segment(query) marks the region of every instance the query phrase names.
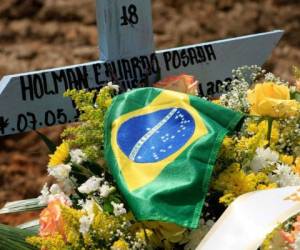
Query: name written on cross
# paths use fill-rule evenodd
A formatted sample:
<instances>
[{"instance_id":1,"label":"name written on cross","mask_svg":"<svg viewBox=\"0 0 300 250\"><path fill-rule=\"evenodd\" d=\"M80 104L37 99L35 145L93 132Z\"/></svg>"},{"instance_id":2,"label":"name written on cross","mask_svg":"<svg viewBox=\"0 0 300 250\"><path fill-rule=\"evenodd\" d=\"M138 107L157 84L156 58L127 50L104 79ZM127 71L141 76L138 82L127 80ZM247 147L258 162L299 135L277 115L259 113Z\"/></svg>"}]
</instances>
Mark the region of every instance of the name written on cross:
<instances>
[{"instance_id":1,"label":"name written on cross","mask_svg":"<svg viewBox=\"0 0 300 250\"><path fill-rule=\"evenodd\" d=\"M89 85L89 75L87 66L79 67L56 71L49 73L45 72L40 74L20 76L22 101L40 99L47 95L60 95L59 86L64 86L63 90L72 89L93 89L93 87ZM102 63L96 63L92 65L92 72L96 85L101 87L108 82L105 80L101 80L102 68L104 68L104 74L106 79L112 77L114 82L119 83L122 92L139 86L140 81L138 79L145 79L154 74L160 74L161 68L157 55L154 53L149 56L145 56L133 57L129 59L122 59L115 61ZM183 69L192 65L205 63L217 59L212 45L207 45L205 46L199 46L192 48L184 49L180 52L176 51L167 51L162 54L164 66L167 71L174 69L182 68ZM216 94L220 93L219 89L215 94L209 91L206 94L202 89L201 94L204 96ZM50 73L50 78L46 75Z\"/></svg>"},{"instance_id":2,"label":"name written on cross","mask_svg":"<svg viewBox=\"0 0 300 250\"><path fill-rule=\"evenodd\" d=\"M283 32L279 30L264 33L176 48L154 52L151 7L151 0L96 0L97 6L97 21L100 35L99 44L101 59L97 61L88 63L21 74L5 76L0 83L0 136L33 130L42 127L73 122L77 120L77 113L71 100L62 96L67 89L99 89L111 81L120 85L121 91L139 87L141 83L151 84L158 80L158 76L163 77L184 73L193 75L201 82L199 92L201 96L211 96L216 97L221 94L221 87L224 81L230 81L231 70L243 65L262 65L281 37Z\"/></svg>"}]
</instances>

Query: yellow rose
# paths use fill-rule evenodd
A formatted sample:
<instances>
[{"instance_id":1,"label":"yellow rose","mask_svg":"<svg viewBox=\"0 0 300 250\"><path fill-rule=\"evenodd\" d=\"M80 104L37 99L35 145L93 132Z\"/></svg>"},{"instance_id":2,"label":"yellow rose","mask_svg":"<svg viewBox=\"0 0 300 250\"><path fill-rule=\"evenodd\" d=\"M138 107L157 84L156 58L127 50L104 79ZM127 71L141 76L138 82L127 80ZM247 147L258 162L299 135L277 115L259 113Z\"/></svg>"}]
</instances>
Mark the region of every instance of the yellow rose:
<instances>
[{"instance_id":1,"label":"yellow rose","mask_svg":"<svg viewBox=\"0 0 300 250\"><path fill-rule=\"evenodd\" d=\"M170 90L188 94L198 95L198 81L196 81L194 77L189 75L181 74L182 75L175 76L171 76L167 77L153 85L155 87Z\"/></svg>"},{"instance_id":2,"label":"yellow rose","mask_svg":"<svg viewBox=\"0 0 300 250\"><path fill-rule=\"evenodd\" d=\"M290 95L289 88L283 85L279 85L272 82L266 82L261 84L257 84L253 90L248 90L248 100L250 104L250 114L255 115L268 116L276 118L282 118L291 116L296 115L299 110L299 103L295 100L290 100Z\"/></svg>"},{"instance_id":3,"label":"yellow rose","mask_svg":"<svg viewBox=\"0 0 300 250\"><path fill-rule=\"evenodd\" d=\"M176 243L185 242L187 229L184 228L172 223L160 222L153 221L151 222L145 222L145 225L149 228L151 229L160 237L162 241L165 239L170 242L172 243Z\"/></svg>"}]
</instances>

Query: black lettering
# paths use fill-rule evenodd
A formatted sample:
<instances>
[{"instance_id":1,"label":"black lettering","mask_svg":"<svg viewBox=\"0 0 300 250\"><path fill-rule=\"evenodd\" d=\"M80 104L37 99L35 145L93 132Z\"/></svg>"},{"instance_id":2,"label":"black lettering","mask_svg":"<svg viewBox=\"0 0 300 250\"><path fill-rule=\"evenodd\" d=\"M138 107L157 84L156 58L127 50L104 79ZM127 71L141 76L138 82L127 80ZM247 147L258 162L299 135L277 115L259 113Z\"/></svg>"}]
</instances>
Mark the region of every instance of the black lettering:
<instances>
[{"instance_id":1,"label":"black lettering","mask_svg":"<svg viewBox=\"0 0 300 250\"><path fill-rule=\"evenodd\" d=\"M137 57L133 57L132 59L131 57L131 63L133 74L133 76L136 80L136 78L143 78L143 72L140 66L140 61ZM138 76L139 74L139 77Z\"/></svg>"},{"instance_id":2,"label":"black lettering","mask_svg":"<svg viewBox=\"0 0 300 250\"><path fill-rule=\"evenodd\" d=\"M165 64L167 71L170 71L170 64L172 57L172 56L171 52L164 52L163 55L165 63Z\"/></svg>"},{"instance_id":3,"label":"black lettering","mask_svg":"<svg viewBox=\"0 0 300 250\"><path fill-rule=\"evenodd\" d=\"M95 83L98 85L102 84L101 83L101 64L99 63L95 64L93 66L94 75Z\"/></svg>"},{"instance_id":4,"label":"black lettering","mask_svg":"<svg viewBox=\"0 0 300 250\"><path fill-rule=\"evenodd\" d=\"M149 58L146 56L141 56L140 59L141 60L143 69L146 70L147 74L148 72L151 67L151 63L150 65Z\"/></svg>"},{"instance_id":5,"label":"black lettering","mask_svg":"<svg viewBox=\"0 0 300 250\"><path fill-rule=\"evenodd\" d=\"M80 89L78 85L78 83L75 72L71 69L68 69L66 70L67 76L68 81L69 89L78 89L78 90Z\"/></svg>"},{"instance_id":6,"label":"black lettering","mask_svg":"<svg viewBox=\"0 0 300 250\"><path fill-rule=\"evenodd\" d=\"M190 60L191 64L193 65L197 63L197 64L200 63L200 60L198 60L197 55L195 49L196 48L190 48L188 49L188 53Z\"/></svg>"},{"instance_id":7,"label":"black lettering","mask_svg":"<svg viewBox=\"0 0 300 250\"><path fill-rule=\"evenodd\" d=\"M36 98L41 99L43 96L44 95L43 86L42 77L41 79L40 75L37 74L33 76L33 83L35 84L33 84L35 96Z\"/></svg>"},{"instance_id":8,"label":"black lettering","mask_svg":"<svg viewBox=\"0 0 300 250\"><path fill-rule=\"evenodd\" d=\"M122 66L121 61L122 60L118 60L117 63L118 67L118 71L114 62L113 63L114 67L115 77L118 79L116 80L120 80L124 79L124 73L125 75L124 70Z\"/></svg>"},{"instance_id":9,"label":"black lettering","mask_svg":"<svg viewBox=\"0 0 300 250\"><path fill-rule=\"evenodd\" d=\"M57 83L53 82L54 81L50 82L53 84L54 89L50 90L48 88L49 86L48 85L47 78L45 73L42 73L43 83L44 87L44 91L46 95L54 95L58 93L58 87Z\"/></svg>"},{"instance_id":10,"label":"black lettering","mask_svg":"<svg viewBox=\"0 0 300 250\"><path fill-rule=\"evenodd\" d=\"M189 57L187 54L187 53L185 49L183 49L180 54L181 56L182 64L185 68L186 67L189 65L189 60L190 62Z\"/></svg>"},{"instance_id":11,"label":"black lettering","mask_svg":"<svg viewBox=\"0 0 300 250\"><path fill-rule=\"evenodd\" d=\"M155 53L154 53L152 54L151 55L151 70L153 73L157 73L160 72L160 67L158 59Z\"/></svg>"},{"instance_id":12,"label":"black lettering","mask_svg":"<svg viewBox=\"0 0 300 250\"><path fill-rule=\"evenodd\" d=\"M209 61L216 60L216 56L212 45L205 45L204 47Z\"/></svg>"},{"instance_id":13,"label":"black lettering","mask_svg":"<svg viewBox=\"0 0 300 250\"><path fill-rule=\"evenodd\" d=\"M206 96L205 95L203 90L202 83L199 83L198 91L198 95L202 97Z\"/></svg>"},{"instance_id":14,"label":"black lettering","mask_svg":"<svg viewBox=\"0 0 300 250\"><path fill-rule=\"evenodd\" d=\"M197 46L199 47L196 47L198 57L198 61L201 63L206 61L206 58L204 50L202 46Z\"/></svg>"},{"instance_id":15,"label":"black lettering","mask_svg":"<svg viewBox=\"0 0 300 250\"><path fill-rule=\"evenodd\" d=\"M52 80L55 85L58 85L58 83L62 83L63 81L64 85L66 91L68 88L68 84L66 74L64 70L60 70L59 72L51 72Z\"/></svg>"},{"instance_id":16,"label":"black lettering","mask_svg":"<svg viewBox=\"0 0 300 250\"><path fill-rule=\"evenodd\" d=\"M25 101L27 100L27 91L28 93L31 101L32 100L34 99L33 90L32 82L32 78L29 74L27 77L28 82L26 86L25 77L21 76L20 79L21 84L22 100Z\"/></svg>"},{"instance_id":17,"label":"black lettering","mask_svg":"<svg viewBox=\"0 0 300 250\"><path fill-rule=\"evenodd\" d=\"M130 62L128 60L124 59L120 60L122 61L122 66L124 74L124 77L126 80L131 79L133 78L132 69L131 71Z\"/></svg>"},{"instance_id":18,"label":"black lettering","mask_svg":"<svg viewBox=\"0 0 300 250\"><path fill-rule=\"evenodd\" d=\"M78 67L75 68L76 73L77 77L77 84L80 90L81 89L89 89L88 76L87 67L85 66L83 66L82 69Z\"/></svg>"},{"instance_id":19,"label":"black lettering","mask_svg":"<svg viewBox=\"0 0 300 250\"><path fill-rule=\"evenodd\" d=\"M176 51L173 51L172 55L173 59L172 57L172 62L174 69L178 69L181 65L181 60L179 52L175 50Z\"/></svg>"},{"instance_id":20,"label":"black lettering","mask_svg":"<svg viewBox=\"0 0 300 250\"><path fill-rule=\"evenodd\" d=\"M207 87L207 96L213 96L215 93L214 88L215 86L213 82L208 82L207 85L208 89Z\"/></svg>"}]
</instances>

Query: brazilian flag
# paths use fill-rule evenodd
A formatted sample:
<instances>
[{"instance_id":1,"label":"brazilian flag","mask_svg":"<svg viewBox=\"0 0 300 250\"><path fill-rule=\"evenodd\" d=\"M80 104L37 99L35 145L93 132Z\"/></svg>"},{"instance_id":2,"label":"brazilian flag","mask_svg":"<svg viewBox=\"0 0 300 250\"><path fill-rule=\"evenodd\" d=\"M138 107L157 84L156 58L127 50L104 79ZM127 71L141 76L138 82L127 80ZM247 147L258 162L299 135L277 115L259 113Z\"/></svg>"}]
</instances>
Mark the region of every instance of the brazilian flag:
<instances>
[{"instance_id":1,"label":"brazilian flag","mask_svg":"<svg viewBox=\"0 0 300 250\"><path fill-rule=\"evenodd\" d=\"M105 158L121 192L138 220L147 221L151 220L175 223L185 227L194 228L198 226L200 215L211 178L213 168L221 145L226 134L234 130L243 117L241 114L204 100L198 97L171 91L153 88L141 88L115 97L111 106L107 113L105 121Z\"/></svg>"}]
</instances>

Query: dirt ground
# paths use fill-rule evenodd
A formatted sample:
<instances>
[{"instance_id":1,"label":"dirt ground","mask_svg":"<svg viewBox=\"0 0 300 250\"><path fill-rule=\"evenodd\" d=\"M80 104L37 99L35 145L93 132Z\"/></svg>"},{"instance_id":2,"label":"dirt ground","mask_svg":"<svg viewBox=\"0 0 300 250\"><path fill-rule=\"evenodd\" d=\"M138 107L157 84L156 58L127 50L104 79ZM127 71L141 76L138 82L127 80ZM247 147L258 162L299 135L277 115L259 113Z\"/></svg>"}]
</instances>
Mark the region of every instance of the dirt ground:
<instances>
[{"instance_id":1,"label":"dirt ground","mask_svg":"<svg viewBox=\"0 0 300 250\"><path fill-rule=\"evenodd\" d=\"M245 0L241 1L227 0L153 0L153 16L156 48L166 48L243 35L277 29L282 29L286 32L282 40L265 66L286 79L291 79L290 65L300 65L300 0ZM97 59L99 55L97 45L97 34L95 12L95 0L0 0L0 78L4 75L41 69L75 64ZM20 135L0 138L0 207L6 202L21 199L36 197L46 179L47 152L46 148L35 133L27 133ZM15 225L35 216L35 212L30 214L15 216L0 216L0 223L6 223ZM58 142L62 127L58 127L40 130L52 139Z\"/></svg>"}]
</instances>

